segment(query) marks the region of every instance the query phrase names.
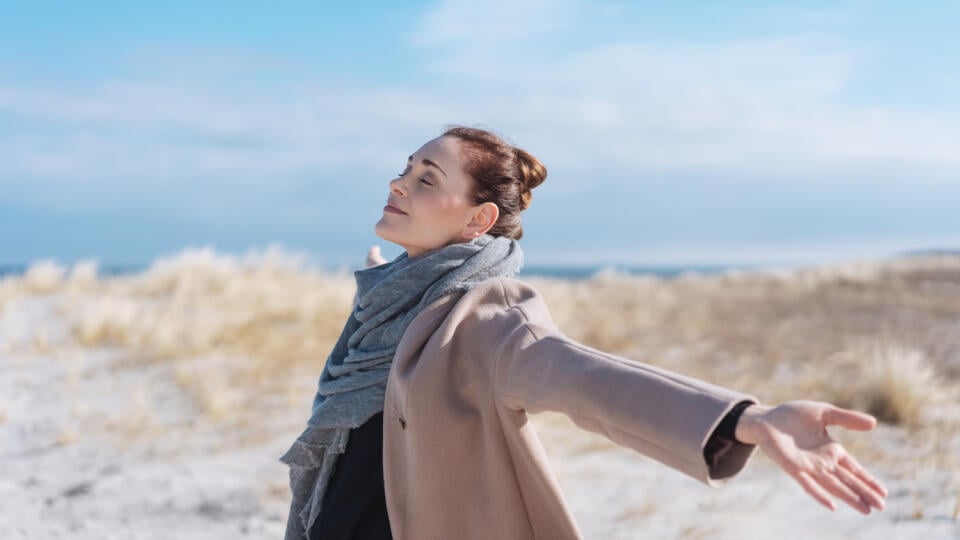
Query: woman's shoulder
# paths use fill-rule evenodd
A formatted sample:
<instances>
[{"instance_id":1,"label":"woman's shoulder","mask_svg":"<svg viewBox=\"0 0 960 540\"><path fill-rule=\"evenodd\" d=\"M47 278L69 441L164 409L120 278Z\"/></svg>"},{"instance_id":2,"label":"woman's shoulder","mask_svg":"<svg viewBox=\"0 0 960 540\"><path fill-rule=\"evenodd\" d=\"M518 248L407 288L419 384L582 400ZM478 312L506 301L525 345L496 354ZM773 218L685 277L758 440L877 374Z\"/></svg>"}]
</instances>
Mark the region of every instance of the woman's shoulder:
<instances>
[{"instance_id":1,"label":"woman's shoulder","mask_svg":"<svg viewBox=\"0 0 960 540\"><path fill-rule=\"evenodd\" d=\"M445 295L423 310L410 324L404 334L404 339L422 342L438 332L454 339L482 342L495 337L508 335L520 327L531 325L551 329L556 328L543 299L534 287L518 279L497 277L481 281L462 293Z\"/></svg>"},{"instance_id":2,"label":"woman's shoulder","mask_svg":"<svg viewBox=\"0 0 960 540\"><path fill-rule=\"evenodd\" d=\"M536 289L528 283L515 278L499 277L492 277L476 283L460 297L458 304L463 303L469 304L499 306L510 308L540 296Z\"/></svg>"},{"instance_id":3,"label":"woman's shoulder","mask_svg":"<svg viewBox=\"0 0 960 540\"><path fill-rule=\"evenodd\" d=\"M520 318L527 321L553 324L548 308L539 292L531 284L515 278L496 277L481 281L461 296L454 309L460 311L465 318L469 318L481 323L495 323L499 320Z\"/></svg>"}]
</instances>

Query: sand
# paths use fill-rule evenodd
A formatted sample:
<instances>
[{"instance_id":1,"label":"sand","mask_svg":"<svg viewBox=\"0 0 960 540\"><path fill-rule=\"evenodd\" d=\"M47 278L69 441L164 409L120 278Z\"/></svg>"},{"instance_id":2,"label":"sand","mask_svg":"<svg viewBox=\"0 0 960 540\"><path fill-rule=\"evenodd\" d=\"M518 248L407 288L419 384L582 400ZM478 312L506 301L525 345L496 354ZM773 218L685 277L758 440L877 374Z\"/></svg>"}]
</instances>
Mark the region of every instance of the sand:
<instances>
[{"instance_id":1,"label":"sand","mask_svg":"<svg viewBox=\"0 0 960 540\"><path fill-rule=\"evenodd\" d=\"M307 416L315 376L302 376L323 365L315 361L297 375L292 390L245 399L254 390L215 376L216 366L249 365L249 356L207 351L172 359L157 358L153 349L101 342L84 343L76 336L77 316L77 293L63 282L39 293L9 279L0 292L0 507L0 538L139 539L282 538L289 501L286 467L276 460L299 432ZM576 428L564 417L549 413L533 417L564 492L586 538L833 539L939 539L960 538L958 469L952 456L960 455L960 437L954 419L934 429L882 423L876 431L843 439L890 489L887 510L865 517L844 506L832 513L817 504L761 454L743 473L721 489L710 488L631 451ZM212 387L224 398L213 405L196 388ZM88 302L103 298L104 288L86 287ZM940 415L955 418L949 403L939 409ZM955 380L946 378L945 387L955 386Z\"/></svg>"}]
</instances>

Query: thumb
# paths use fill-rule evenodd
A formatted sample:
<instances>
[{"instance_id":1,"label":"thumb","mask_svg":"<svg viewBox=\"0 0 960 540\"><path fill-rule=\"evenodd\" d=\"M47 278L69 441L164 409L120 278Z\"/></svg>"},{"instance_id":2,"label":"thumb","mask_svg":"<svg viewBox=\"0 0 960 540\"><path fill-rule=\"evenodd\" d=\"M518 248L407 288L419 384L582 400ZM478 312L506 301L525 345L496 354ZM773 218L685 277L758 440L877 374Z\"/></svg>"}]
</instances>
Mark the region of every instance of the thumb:
<instances>
[{"instance_id":1,"label":"thumb","mask_svg":"<svg viewBox=\"0 0 960 540\"><path fill-rule=\"evenodd\" d=\"M853 430L862 431L868 431L872 429L876 426L877 422L876 418L866 413L861 412L830 405L823 411L823 420L826 425L834 425Z\"/></svg>"},{"instance_id":2,"label":"thumb","mask_svg":"<svg viewBox=\"0 0 960 540\"><path fill-rule=\"evenodd\" d=\"M378 245L373 245L369 250L366 259L366 265L368 268L382 264L386 262L384 258L381 253L380 246Z\"/></svg>"}]
</instances>

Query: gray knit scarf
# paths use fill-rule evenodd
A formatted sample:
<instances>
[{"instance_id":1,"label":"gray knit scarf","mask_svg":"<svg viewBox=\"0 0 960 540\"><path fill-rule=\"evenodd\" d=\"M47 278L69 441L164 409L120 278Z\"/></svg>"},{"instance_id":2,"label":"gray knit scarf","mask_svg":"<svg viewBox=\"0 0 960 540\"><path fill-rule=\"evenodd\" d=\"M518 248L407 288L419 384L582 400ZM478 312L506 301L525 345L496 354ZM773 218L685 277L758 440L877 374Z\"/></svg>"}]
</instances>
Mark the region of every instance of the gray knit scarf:
<instances>
[{"instance_id":1,"label":"gray knit scarf","mask_svg":"<svg viewBox=\"0 0 960 540\"><path fill-rule=\"evenodd\" d=\"M356 272L357 293L355 306L323 369L307 427L280 460L290 466L290 484L293 497L284 540L302 540L319 515L325 491L339 455L345 451L350 430L361 425L383 409L387 378L399 342L408 325L424 308L444 295L467 290L483 280L494 277L508 277L518 272L523 262L522 250L515 240L485 235L467 243L453 244L410 259L405 252L389 263Z\"/></svg>"}]
</instances>

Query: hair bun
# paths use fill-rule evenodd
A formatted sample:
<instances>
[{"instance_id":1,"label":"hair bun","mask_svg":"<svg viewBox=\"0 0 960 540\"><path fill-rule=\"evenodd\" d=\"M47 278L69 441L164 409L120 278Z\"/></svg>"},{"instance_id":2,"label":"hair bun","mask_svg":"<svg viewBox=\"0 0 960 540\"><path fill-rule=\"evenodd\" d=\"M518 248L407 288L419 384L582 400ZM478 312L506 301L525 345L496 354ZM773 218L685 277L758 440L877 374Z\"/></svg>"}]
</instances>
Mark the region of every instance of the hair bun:
<instances>
[{"instance_id":1,"label":"hair bun","mask_svg":"<svg viewBox=\"0 0 960 540\"><path fill-rule=\"evenodd\" d=\"M521 209L528 208L532 199L532 190L542 184L545 180L547 176L547 171L545 166L538 159L528 152L518 147L514 147L514 153L517 159L518 171L518 179L520 184L521 198Z\"/></svg>"}]
</instances>

